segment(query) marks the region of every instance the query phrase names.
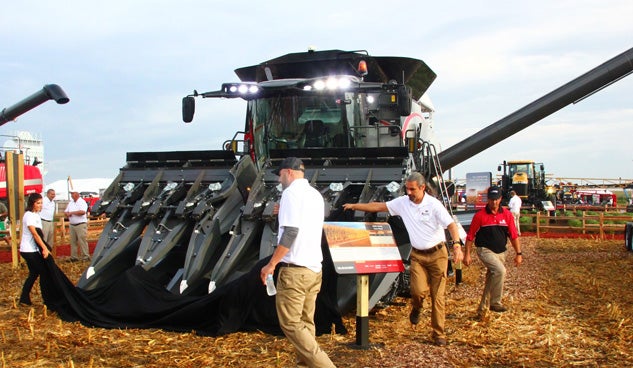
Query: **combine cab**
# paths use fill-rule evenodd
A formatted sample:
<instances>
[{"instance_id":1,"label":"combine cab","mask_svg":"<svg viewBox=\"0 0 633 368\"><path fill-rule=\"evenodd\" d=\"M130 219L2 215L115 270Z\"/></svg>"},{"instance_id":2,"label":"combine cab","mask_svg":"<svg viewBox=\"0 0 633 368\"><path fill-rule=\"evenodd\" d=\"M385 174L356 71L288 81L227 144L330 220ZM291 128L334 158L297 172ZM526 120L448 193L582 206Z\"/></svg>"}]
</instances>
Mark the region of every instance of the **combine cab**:
<instances>
[{"instance_id":1,"label":"combine cab","mask_svg":"<svg viewBox=\"0 0 633 368\"><path fill-rule=\"evenodd\" d=\"M514 133L630 71L631 50L573 82L563 91L549 94L526 114L519 110L520 119L511 116L486 128L472 137L441 153L436 152L432 123L432 107L422 98L436 75L422 60L401 57L373 57L365 52L331 50L290 54L236 70L240 82L223 84L219 90L189 95L183 99L183 120L188 123L193 120L196 98L237 98L248 101L243 129L223 144L222 151L128 153L127 164L91 211L96 215L103 213L111 218L98 242L90 267L84 272L78 286L86 290L109 284L123 269L136 266L153 273L155 281L176 295L203 295L241 276L260 260L272 255L276 243L277 220L273 210L281 196L281 187L272 171L286 156L297 156L305 163L307 180L324 195L326 221L387 221L391 223L402 258L408 260L410 249L406 232L401 222L387 214L343 211L341 205L348 202L387 201L403 194L403 179L413 171L421 171L448 207L451 194L442 178L443 172ZM373 274L370 279L370 307L394 297L398 292L407 290L405 273ZM356 277L338 275L337 280L338 305L344 314L355 306ZM466 227L471 215L456 215ZM324 238L323 246L327 261L328 250Z\"/></svg>"}]
</instances>

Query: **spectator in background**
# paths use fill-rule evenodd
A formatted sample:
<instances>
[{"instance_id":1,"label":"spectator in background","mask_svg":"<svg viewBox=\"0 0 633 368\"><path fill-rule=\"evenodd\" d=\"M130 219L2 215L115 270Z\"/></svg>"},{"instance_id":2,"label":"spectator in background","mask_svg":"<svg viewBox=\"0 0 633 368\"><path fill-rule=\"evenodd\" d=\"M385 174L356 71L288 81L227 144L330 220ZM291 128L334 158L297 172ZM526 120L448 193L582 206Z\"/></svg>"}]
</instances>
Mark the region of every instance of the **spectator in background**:
<instances>
[{"instance_id":1,"label":"spectator in background","mask_svg":"<svg viewBox=\"0 0 633 368\"><path fill-rule=\"evenodd\" d=\"M520 213L522 205L522 201L520 197L516 193L513 189L509 194L510 198L508 205L511 212L513 216L516 229L519 236L521 235L520 226Z\"/></svg>"},{"instance_id":2,"label":"spectator in background","mask_svg":"<svg viewBox=\"0 0 633 368\"><path fill-rule=\"evenodd\" d=\"M84 199L80 197L79 192L71 189L71 198L65 210L65 214L68 218L70 227L71 260L78 260L78 249L81 248L82 260L90 260L90 255L87 240L87 212L88 206Z\"/></svg>"},{"instance_id":3,"label":"spectator in background","mask_svg":"<svg viewBox=\"0 0 633 368\"><path fill-rule=\"evenodd\" d=\"M54 201L56 194L54 189L48 189L45 196L42 201L42 209L40 215L42 222L43 239L52 249L54 246L54 217L56 210L56 205Z\"/></svg>"},{"instance_id":4,"label":"spectator in background","mask_svg":"<svg viewBox=\"0 0 633 368\"><path fill-rule=\"evenodd\" d=\"M6 205L1 201L0 202L0 239L5 242L9 247L11 244L11 239L10 235L6 229L6 225L5 222L8 215L8 210Z\"/></svg>"}]
</instances>

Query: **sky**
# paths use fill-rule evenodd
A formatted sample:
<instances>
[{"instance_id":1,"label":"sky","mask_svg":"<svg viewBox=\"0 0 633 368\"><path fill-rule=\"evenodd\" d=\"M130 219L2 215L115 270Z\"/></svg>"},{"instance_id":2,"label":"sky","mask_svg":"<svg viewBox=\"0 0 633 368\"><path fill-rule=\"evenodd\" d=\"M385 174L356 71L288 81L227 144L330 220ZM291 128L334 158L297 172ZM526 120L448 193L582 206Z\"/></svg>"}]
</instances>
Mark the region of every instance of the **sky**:
<instances>
[{"instance_id":1,"label":"sky","mask_svg":"<svg viewBox=\"0 0 633 368\"><path fill-rule=\"evenodd\" d=\"M50 84L59 84L71 100L62 106L50 100L0 127L0 135L11 135L23 129L43 138L45 149L45 183L72 178L114 178L125 164L126 152L199 150L217 149L243 127L246 102L240 100L198 99L193 123L182 123L181 99L195 89L201 92L219 89L222 83L239 81L233 70L290 53L306 51L311 46L319 50L366 50L373 56L403 56L424 60L438 76L428 92L435 107L434 130L444 150L617 55L633 47L633 0L571 1L401 1L291 1L135 0L99 2L64 0L55 2L26 0L4 3L0 21L0 108L9 107ZM497 165L504 160L528 159L544 163L546 171L555 178L633 178L633 155L629 147L633 122L633 76L629 76L577 104L568 106L454 167L450 175L454 178L465 178L467 172L491 172L496 175Z\"/></svg>"}]
</instances>

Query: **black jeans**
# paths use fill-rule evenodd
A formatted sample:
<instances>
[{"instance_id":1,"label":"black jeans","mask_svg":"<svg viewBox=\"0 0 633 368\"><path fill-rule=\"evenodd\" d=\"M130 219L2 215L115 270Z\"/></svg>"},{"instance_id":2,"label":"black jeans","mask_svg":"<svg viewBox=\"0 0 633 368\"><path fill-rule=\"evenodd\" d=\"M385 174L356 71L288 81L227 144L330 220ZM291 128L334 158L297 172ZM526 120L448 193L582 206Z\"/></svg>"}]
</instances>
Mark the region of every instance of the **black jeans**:
<instances>
[{"instance_id":1,"label":"black jeans","mask_svg":"<svg viewBox=\"0 0 633 368\"><path fill-rule=\"evenodd\" d=\"M31 304L30 292L34 284L37 279L45 270L45 261L41 253L37 252L20 252L22 258L26 261L29 271L28 276L24 283L19 302L27 304Z\"/></svg>"}]
</instances>

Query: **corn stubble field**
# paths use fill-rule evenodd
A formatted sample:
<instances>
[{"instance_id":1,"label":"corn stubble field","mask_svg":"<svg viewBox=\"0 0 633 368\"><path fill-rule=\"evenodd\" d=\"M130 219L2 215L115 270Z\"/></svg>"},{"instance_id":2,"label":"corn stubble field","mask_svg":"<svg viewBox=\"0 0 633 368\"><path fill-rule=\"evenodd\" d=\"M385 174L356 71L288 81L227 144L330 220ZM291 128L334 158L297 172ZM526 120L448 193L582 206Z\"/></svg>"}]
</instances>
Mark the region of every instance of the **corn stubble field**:
<instances>
[{"instance_id":1,"label":"corn stubble field","mask_svg":"<svg viewBox=\"0 0 633 368\"><path fill-rule=\"evenodd\" d=\"M338 367L354 367L615 367L633 366L633 294L630 289L633 278L633 253L625 250L622 240L601 241L582 239L540 239L528 237L522 239L524 263L519 269L512 265L513 251L508 252L508 273L504 301L510 310L500 314L491 312L479 320L475 313L481 291L485 271L479 262L463 270L463 284L456 286L452 277L447 298L447 327L449 346L437 347L431 344L428 304L423 314L420 325L414 330L408 321L408 298L397 298L394 304L372 312L370 322L370 349L355 349L355 314L343 316L349 334L319 336L318 341ZM11 264L3 263L0 267L0 361L3 367L294 367L294 353L291 345L282 337L256 332L242 332L216 337L205 337L190 333L176 333L158 330L88 328L78 323L63 322L43 306L38 287L34 288L32 308L16 305L21 285L27 274L26 266L13 270ZM59 261L59 265L71 279L77 280L88 264Z\"/></svg>"}]
</instances>

